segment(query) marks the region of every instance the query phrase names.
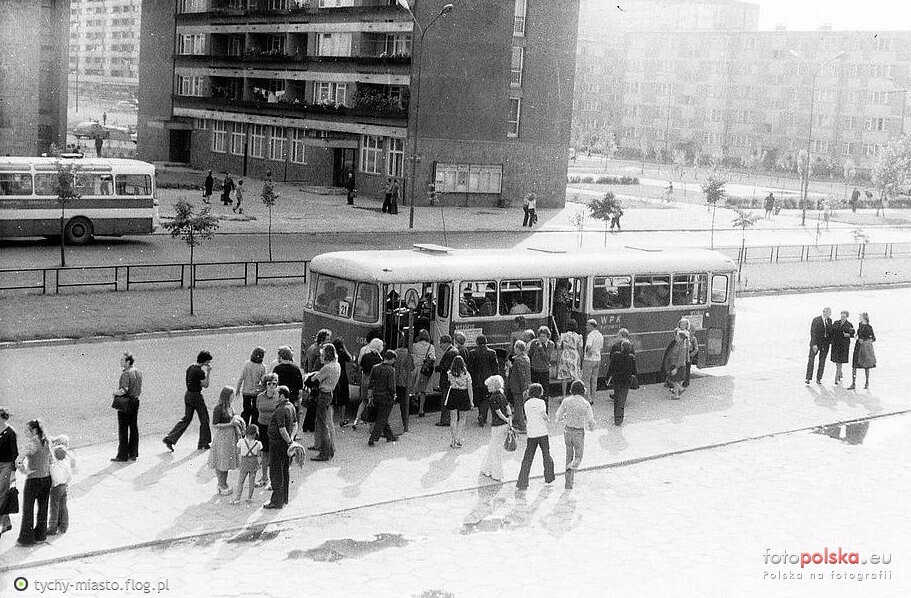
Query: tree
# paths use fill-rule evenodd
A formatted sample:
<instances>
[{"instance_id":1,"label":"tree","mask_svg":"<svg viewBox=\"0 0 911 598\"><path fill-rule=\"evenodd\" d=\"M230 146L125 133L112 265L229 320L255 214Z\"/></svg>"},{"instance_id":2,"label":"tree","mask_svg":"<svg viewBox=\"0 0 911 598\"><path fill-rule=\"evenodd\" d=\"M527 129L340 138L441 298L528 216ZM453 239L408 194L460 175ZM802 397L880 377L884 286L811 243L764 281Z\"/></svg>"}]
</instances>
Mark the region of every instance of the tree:
<instances>
[{"instance_id":1,"label":"tree","mask_svg":"<svg viewBox=\"0 0 911 598\"><path fill-rule=\"evenodd\" d=\"M614 214L622 210L620 201L615 197L614 193L609 191L601 198L593 198L589 201L588 208L591 217L603 221L605 228L605 246L607 245L608 225Z\"/></svg>"},{"instance_id":2,"label":"tree","mask_svg":"<svg viewBox=\"0 0 911 598\"><path fill-rule=\"evenodd\" d=\"M56 162L57 176L55 188L56 199L60 207L60 249L61 267L66 267L65 256L65 210L66 204L72 200L81 198L81 194L76 191L76 177L79 171L79 167L73 163L64 164L60 159Z\"/></svg>"},{"instance_id":3,"label":"tree","mask_svg":"<svg viewBox=\"0 0 911 598\"><path fill-rule=\"evenodd\" d=\"M860 228L858 228L851 231L856 242L861 245L860 256L860 261L859 276L862 277L866 245L870 239L868 234Z\"/></svg>"},{"instance_id":4,"label":"tree","mask_svg":"<svg viewBox=\"0 0 911 598\"><path fill-rule=\"evenodd\" d=\"M269 261L273 261L272 250L272 242L271 238L272 226L272 209L278 197L275 193L271 178L271 174L267 174L267 177L263 185L263 189L261 195L262 202L268 207L268 245Z\"/></svg>"},{"instance_id":5,"label":"tree","mask_svg":"<svg viewBox=\"0 0 911 598\"><path fill-rule=\"evenodd\" d=\"M711 230L711 248L714 249L714 232L715 212L719 201L723 201L726 196L726 191L724 188L726 181L715 172L713 172L707 181L702 185L702 190L706 197L707 210L711 206L712 213Z\"/></svg>"},{"instance_id":6,"label":"tree","mask_svg":"<svg viewBox=\"0 0 911 598\"><path fill-rule=\"evenodd\" d=\"M846 199L848 194L848 188L854 181L857 173L855 161L850 156L844 161L842 169L845 184L844 193L844 199Z\"/></svg>"},{"instance_id":7,"label":"tree","mask_svg":"<svg viewBox=\"0 0 911 598\"><path fill-rule=\"evenodd\" d=\"M219 227L218 219L211 215L209 206L205 207L197 214L192 205L182 199L175 206L175 216L172 221L164 224L164 228L170 231L172 237L184 239L190 250L190 315L194 315L194 300L195 272L194 249L204 241L213 238L215 230Z\"/></svg>"},{"instance_id":8,"label":"tree","mask_svg":"<svg viewBox=\"0 0 911 598\"><path fill-rule=\"evenodd\" d=\"M899 139L887 145L882 152L875 164L873 170L872 182L879 191L881 200L890 199L911 176L911 135L905 135Z\"/></svg>"},{"instance_id":9,"label":"tree","mask_svg":"<svg viewBox=\"0 0 911 598\"><path fill-rule=\"evenodd\" d=\"M739 280L745 258L745 234L747 229L752 227L760 218L759 215L743 209L735 208L737 215L732 223L734 227L742 227L742 243L738 261L738 280Z\"/></svg>"}]
</instances>

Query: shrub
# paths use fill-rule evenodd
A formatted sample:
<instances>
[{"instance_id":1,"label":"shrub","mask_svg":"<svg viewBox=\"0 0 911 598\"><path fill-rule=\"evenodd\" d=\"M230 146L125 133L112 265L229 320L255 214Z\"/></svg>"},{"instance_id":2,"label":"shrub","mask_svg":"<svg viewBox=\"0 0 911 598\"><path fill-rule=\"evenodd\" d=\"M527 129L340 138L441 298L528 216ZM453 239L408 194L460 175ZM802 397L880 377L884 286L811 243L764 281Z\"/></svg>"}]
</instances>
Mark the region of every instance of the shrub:
<instances>
[{"instance_id":1,"label":"shrub","mask_svg":"<svg viewBox=\"0 0 911 598\"><path fill-rule=\"evenodd\" d=\"M640 183L638 177L619 176L621 177L613 176L605 176L597 179L597 184L635 185Z\"/></svg>"}]
</instances>

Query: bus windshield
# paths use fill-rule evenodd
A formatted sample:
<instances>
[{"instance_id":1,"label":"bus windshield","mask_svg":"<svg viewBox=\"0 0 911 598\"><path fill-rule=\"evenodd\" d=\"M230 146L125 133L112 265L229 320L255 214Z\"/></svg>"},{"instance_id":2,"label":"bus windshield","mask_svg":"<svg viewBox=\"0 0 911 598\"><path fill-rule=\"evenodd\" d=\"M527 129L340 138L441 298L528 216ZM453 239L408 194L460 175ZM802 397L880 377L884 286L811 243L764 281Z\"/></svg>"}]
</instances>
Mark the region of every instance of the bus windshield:
<instances>
[{"instance_id":1,"label":"bus windshield","mask_svg":"<svg viewBox=\"0 0 911 598\"><path fill-rule=\"evenodd\" d=\"M378 286L374 283L358 282L324 274L315 274L314 283L311 287L313 299L313 307L315 311L347 319L353 316L356 321L372 323L378 319Z\"/></svg>"}]
</instances>

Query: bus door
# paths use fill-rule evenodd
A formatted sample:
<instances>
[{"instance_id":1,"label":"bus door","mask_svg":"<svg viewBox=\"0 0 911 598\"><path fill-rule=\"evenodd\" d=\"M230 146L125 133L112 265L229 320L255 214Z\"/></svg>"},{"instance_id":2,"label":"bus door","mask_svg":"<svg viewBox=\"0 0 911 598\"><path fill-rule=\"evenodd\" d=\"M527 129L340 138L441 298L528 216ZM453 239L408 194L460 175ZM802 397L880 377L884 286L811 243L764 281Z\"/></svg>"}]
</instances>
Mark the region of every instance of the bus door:
<instances>
[{"instance_id":1,"label":"bus door","mask_svg":"<svg viewBox=\"0 0 911 598\"><path fill-rule=\"evenodd\" d=\"M550 325L556 329L552 332L555 338L567 329L568 322L572 320L576 322L578 332L582 333L586 319L585 306L585 298L586 278L553 278L549 280L550 296Z\"/></svg>"},{"instance_id":2,"label":"bus door","mask_svg":"<svg viewBox=\"0 0 911 598\"><path fill-rule=\"evenodd\" d=\"M451 322L452 318L453 292L454 285L450 282L442 282L437 284L436 295L435 315L430 327L431 338L434 345L439 348L439 340L441 336L450 334Z\"/></svg>"},{"instance_id":3,"label":"bus door","mask_svg":"<svg viewBox=\"0 0 911 598\"><path fill-rule=\"evenodd\" d=\"M414 309L410 307L408 302L416 292L411 284L391 284L383 286L384 300L384 313L383 340L387 349L396 349L400 344L400 337L404 337L404 346L410 348L412 332L414 325Z\"/></svg>"}]
</instances>

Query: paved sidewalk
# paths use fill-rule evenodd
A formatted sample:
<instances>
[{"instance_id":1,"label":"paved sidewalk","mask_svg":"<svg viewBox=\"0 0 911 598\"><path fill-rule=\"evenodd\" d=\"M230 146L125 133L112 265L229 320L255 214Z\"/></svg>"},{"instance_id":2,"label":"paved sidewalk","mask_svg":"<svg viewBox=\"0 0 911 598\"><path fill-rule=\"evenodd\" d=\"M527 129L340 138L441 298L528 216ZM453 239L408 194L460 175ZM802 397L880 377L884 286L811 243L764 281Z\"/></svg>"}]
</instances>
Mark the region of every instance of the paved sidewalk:
<instances>
[{"instance_id":1,"label":"paved sidewalk","mask_svg":"<svg viewBox=\"0 0 911 598\"><path fill-rule=\"evenodd\" d=\"M737 325L737 350L730 365L697 377L682 401L670 401L661 385L651 385L631 394L624 427L614 428L607 393L599 393L596 409L599 429L588 436L584 464L586 468L612 465L825 424L908 410L903 379L904 340L911 335L911 322L902 317L904 305L911 301L911 290L884 293L864 292L812 296L751 298L742 302ZM269 497L259 489L252 504L232 505L215 494L214 472L206 466L206 453L193 451L196 433L193 425L173 454L166 451L157 435L142 438L139 461L129 465L109 462L115 448L112 442L79 448L79 471L70 490L71 531L29 550L14 546L15 533L0 537L1 571L47 561L277 521L477 487L491 483L478 475L489 432L469 422L466 446L460 450L448 449L448 431L434 426L434 415L421 419L413 419L413 428L396 443L366 447L366 429L338 431L337 459L325 464L306 463L302 469L293 466L291 504L282 511L263 511L258 506ZM874 370L873 390L852 392L831 385L831 366L822 387L803 385L807 306L824 303L856 310L863 305L876 315L877 351L880 367ZM563 471L561 428L553 425L551 432L558 473ZM506 464L507 479L516 480L519 453Z\"/></svg>"}]
</instances>

